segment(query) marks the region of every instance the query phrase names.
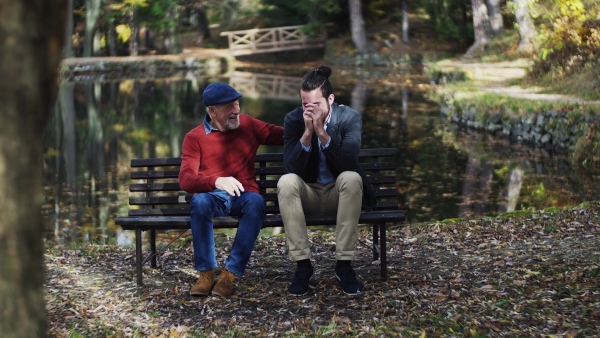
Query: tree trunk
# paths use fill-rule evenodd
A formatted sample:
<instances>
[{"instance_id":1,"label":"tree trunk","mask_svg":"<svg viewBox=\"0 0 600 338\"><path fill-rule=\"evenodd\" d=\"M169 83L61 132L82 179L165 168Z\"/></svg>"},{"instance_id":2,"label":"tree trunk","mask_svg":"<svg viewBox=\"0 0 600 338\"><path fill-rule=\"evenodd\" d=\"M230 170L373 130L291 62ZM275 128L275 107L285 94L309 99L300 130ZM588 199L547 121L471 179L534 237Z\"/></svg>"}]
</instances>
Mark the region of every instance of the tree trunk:
<instances>
[{"instance_id":1,"label":"tree trunk","mask_svg":"<svg viewBox=\"0 0 600 338\"><path fill-rule=\"evenodd\" d=\"M515 20L518 27L520 38L520 42L518 46L517 51L522 53L529 54L533 52L533 43L535 36L535 32L534 25L529 12L529 4L530 0L513 0L515 7Z\"/></svg>"},{"instance_id":2,"label":"tree trunk","mask_svg":"<svg viewBox=\"0 0 600 338\"><path fill-rule=\"evenodd\" d=\"M62 132L63 136L62 140L61 153L64 155L65 171L67 182L67 188L75 192L77 183L77 139L76 114L74 94L75 83L71 82L61 84L59 91L60 99L60 115L62 118Z\"/></svg>"},{"instance_id":3,"label":"tree trunk","mask_svg":"<svg viewBox=\"0 0 600 338\"><path fill-rule=\"evenodd\" d=\"M360 54L364 54L368 52L368 43L366 37L366 33L364 27L364 23L362 15L361 0L348 0L350 13L350 17L351 31L352 39L357 49Z\"/></svg>"},{"instance_id":4,"label":"tree trunk","mask_svg":"<svg viewBox=\"0 0 600 338\"><path fill-rule=\"evenodd\" d=\"M86 12L85 10L86 21L85 28L84 51L84 56L87 57L93 56L94 46L94 37L98 23L98 21L100 14L100 10L101 0L85 0L85 4Z\"/></svg>"},{"instance_id":5,"label":"tree trunk","mask_svg":"<svg viewBox=\"0 0 600 338\"><path fill-rule=\"evenodd\" d=\"M175 24L169 25L166 29L166 37L164 41L165 48L169 54L176 54L181 53L182 49L181 45L181 41L179 33L179 5L172 5L169 9L167 13L167 18Z\"/></svg>"},{"instance_id":6,"label":"tree trunk","mask_svg":"<svg viewBox=\"0 0 600 338\"><path fill-rule=\"evenodd\" d=\"M408 15L407 2L403 0L402 5L403 20L402 27L402 38L404 43L409 43L409 26Z\"/></svg>"},{"instance_id":7,"label":"tree trunk","mask_svg":"<svg viewBox=\"0 0 600 338\"><path fill-rule=\"evenodd\" d=\"M43 240L44 230L41 214L42 195L41 186L43 159L41 137L50 118L56 98L58 69L65 36L66 11L67 7L66 0L37 1L0 0L0 47L1 52L0 73L0 170L0 266L0 332L3 337L47 337L47 330L43 283Z\"/></svg>"},{"instance_id":8,"label":"tree trunk","mask_svg":"<svg viewBox=\"0 0 600 338\"><path fill-rule=\"evenodd\" d=\"M74 56L73 45L72 41L73 35L74 24L73 13L73 1L67 1L66 19L65 40L63 50L63 58L70 58Z\"/></svg>"},{"instance_id":9,"label":"tree trunk","mask_svg":"<svg viewBox=\"0 0 600 338\"><path fill-rule=\"evenodd\" d=\"M92 56L99 56L103 55L102 50L101 34L98 33L102 31L101 27L96 26L96 32L99 32L94 34L93 41L93 49Z\"/></svg>"},{"instance_id":10,"label":"tree trunk","mask_svg":"<svg viewBox=\"0 0 600 338\"><path fill-rule=\"evenodd\" d=\"M133 56L137 56L139 52L139 26L138 11L138 7L134 6L132 10L132 35L130 38L130 55Z\"/></svg>"},{"instance_id":11,"label":"tree trunk","mask_svg":"<svg viewBox=\"0 0 600 338\"><path fill-rule=\"evenodd\" d=\"M492 190L493 176L494 166L486 161L482 161L481 175L480 182L479 195L478 202L476 206L475 210L478 216L486 215L485 214L487 211L487 202Z\"/></svg>"},{"instance_id":12,"label":"tree trunk","mask_svg":"<svg viewBox=\"0 0 600 338\"><path fill-rule=\"evenodd\" d=\"M472 6L473 17L474 35L475 40L472 46L468 50L465 54L465 56L470 56L475 52L483 48L483 47L489 40L490 35L489 30L489 20L487 8L485 4L484 0L471 0Z\"/></svg>"},{"instance_id":13,"label":"tree trunk","mask_svg":"<svg viewBox=\"0 0 600 338\"><path fill-rule=\"evenodd\" d=\"M466 171L461 194L462 196L462 200L459 206L458 216L464 218L470 217L472 214L472 210L473 204L477 202L477 200L475 197L476 193L476 189L477 175L480 169L480 162L472 156L469 156L466 165Z\"/></svg>"},{"instance_id":14,"label":"tree trunk","mask_svg":"<svg viewBox=\"0 0 600 338\"><path fill-rule=\"evenodd\" d=\"M109 55L112 56L117 56L118 51L117 50L117 35L116 30L115 23L114 19L108 21L108 25L109 45Z\"/></svg>"},{"instance_id":15,"label":"tree trunk","mask_svg":"<svg viewBox=\"0 0 600 338\"><path fill-rule=\"evenodd\" d=\"M511 212L516 210L516 208L521 190L522 185L524 178L524 172L519 167L514 169L510 170L506 184L504 193L506 198L505 204L499 208L499 212Z\"/></svg>"},{"instance_id":16,"label":"tree trunk","mask_svg":"<svg viewBox=\"0 0 600 338\"><path fill-rule=\"evenodd\" d=\"M205 40L210 38L210 34L209 23L207 18L205 8L201 7L196 10L197 15L198 27L198 46L201 47L204 45Z\"/></svg>"},{"instance_id":17,"label":"tree trunk","mask_svg":"<svg viewBox=\"0 0 600 338\"><path fill-rule=\"evenodd\" d=\"M504 25L502 16L501 11L500 0L485 0L489 17L490 27L490 31L492 36L497 36L504 32Z\"/></svg>"},{"instance_id":18,"label":"tree trunk","mask_svg":"<svg viewBox=\"0 0 600 338\"><path fill-rule=\"evenodd\" d=\"M365 104L367 93L367 89L363 75L359 75L356 83L351 95L351 107L362 115L364 111Z\"/></svg>"}]
</instances>

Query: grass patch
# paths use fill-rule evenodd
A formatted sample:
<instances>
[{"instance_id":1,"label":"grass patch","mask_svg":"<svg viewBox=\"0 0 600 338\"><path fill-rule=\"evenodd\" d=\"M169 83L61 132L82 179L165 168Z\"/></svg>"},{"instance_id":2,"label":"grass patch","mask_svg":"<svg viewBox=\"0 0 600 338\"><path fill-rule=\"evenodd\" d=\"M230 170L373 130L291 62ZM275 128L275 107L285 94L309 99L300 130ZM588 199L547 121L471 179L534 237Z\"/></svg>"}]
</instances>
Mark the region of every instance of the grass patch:
<instances>
[{"instance_id":1,"label":"grass patch","mask_svg":"<svg viewBox=\"0 0 600 338\"><path fill-rule=\"evenodd\" d=\"M579 69L566 76L556 69L534 79L530 77L525 81L528 85L539 86L544 88L543 93L555 93L580 97L587 100L600 100L600 61L596 60L587 63Z\"/></svg>"},{"instance_id":2,"label":"grass patch","mask_svg":"<svg viewBox=\"0 0 600 338\"><path fill-rule=\"evenodd\" d=\"M519 36L518 31L511 29L512 30L507 30L487 43L480 58L481 61L486 62L490 62L511 61L524 57L516 52L519 42Z\"/></svg>"},{"instance_id":3,"label":"grass patch","mask_svg":"<svg viewBox=\"0 0 600 338\"><path fill-rule=\"evenodd\" d=\"M600 104L586 104L586 105L561 101L547 101L513 97L506 94L500 94L481 91L481 86L475 83L467 81L468 82L452 83L444 86L444 90L432 93L430 97L438 102L449 95L452 97L454 106L459 107L467 105L483 108L476 111L480 111L497 109L507 113L509 112L515 117L527 115L534 113L553 111L565 113L572 117L581 116L588 116L596 112L600 112Z\"/></svg>"}]
</instances>

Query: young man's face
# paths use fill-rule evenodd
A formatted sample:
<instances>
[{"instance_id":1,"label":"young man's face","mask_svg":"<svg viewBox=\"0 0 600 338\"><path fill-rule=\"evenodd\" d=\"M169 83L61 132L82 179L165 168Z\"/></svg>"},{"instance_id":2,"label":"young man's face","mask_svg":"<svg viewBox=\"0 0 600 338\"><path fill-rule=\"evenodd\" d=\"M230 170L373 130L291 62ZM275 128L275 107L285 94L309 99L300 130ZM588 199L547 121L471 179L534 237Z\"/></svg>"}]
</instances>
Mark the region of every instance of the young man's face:
<instances>
[{"instance_id":1,"label":"young man's face","mask_svg":"<svg viewBox=\"0 0 600 338\"><path fill-rule=\"evenodd\" d=\"M304 111L312 107L323 110L324 119L329 115L330 106L333 102L334 98L333 94L329 95L329 98L326 99L321 92L321 87L311 91L306 92L301 90L300 94L302 105Z\"/></svg>"},{"instance_id":2,"label":"young man's face","mask_svg":"<svg viewBox=\"0 0 600 338\"><path fill-rule=\"evenodd\" d=\"M222 131L238 129L240 122L239 118L240 110L239 99L231 102L213 106L209 107L209 111L211 118L211 124L215 127Z\"/></svg>"}]
</instances>

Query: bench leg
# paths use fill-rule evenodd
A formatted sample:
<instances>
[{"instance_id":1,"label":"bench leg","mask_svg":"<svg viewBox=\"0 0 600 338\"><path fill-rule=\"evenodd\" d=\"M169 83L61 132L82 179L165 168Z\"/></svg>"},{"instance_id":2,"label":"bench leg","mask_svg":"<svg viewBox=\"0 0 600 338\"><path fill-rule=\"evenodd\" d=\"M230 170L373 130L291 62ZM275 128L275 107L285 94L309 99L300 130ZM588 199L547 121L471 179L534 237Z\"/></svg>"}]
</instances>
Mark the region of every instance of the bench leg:
<instances>
[{"instance_id":1,"label":"bench leg","mask_svg":"<svg viewBox=\"0 0 600 338\"><path fill-rule=\"evenodd\" d=\"M136 265L137 281L137 285L139 286L143 286L142 277L142 266L143 262L142 257L142 232L139 228L135 230L136 232Z\"/></svg>"},{"instance_id":2,"label":"bench leg","mask_svg":"<svg viewBox=\"0 0 600 338\"><path fill-rule=\"evenodd\" d=\"M380 258L379 254L380 249L379 246L379 224L373 224L373 249L372 247L373 255L373 260L376 261Z\"/></svg>"},{"instance_id":3,"label":"bench leg","mask_svg":"<svg viewBox=\"0 0 600 338\"><path fill-rule=\"evenodd\" d=\"M151 265L152 269L157 267L156 250L156 231L154 230L150 230L150 249Z\"/></svg>"},{"instance_id":4,"label":"bench leg","mask_svg":"<svg viewBox=\"0 0 600 338\"><path fill-rule=\"evenodd\" d=\"M387 264L386 249L387 251L386 244L386 226L383 222L380 226L380 230L381 238L380 247L381 253L380 251L381 261L381 280L387 280Z\"/></svg>"}]
</instances>

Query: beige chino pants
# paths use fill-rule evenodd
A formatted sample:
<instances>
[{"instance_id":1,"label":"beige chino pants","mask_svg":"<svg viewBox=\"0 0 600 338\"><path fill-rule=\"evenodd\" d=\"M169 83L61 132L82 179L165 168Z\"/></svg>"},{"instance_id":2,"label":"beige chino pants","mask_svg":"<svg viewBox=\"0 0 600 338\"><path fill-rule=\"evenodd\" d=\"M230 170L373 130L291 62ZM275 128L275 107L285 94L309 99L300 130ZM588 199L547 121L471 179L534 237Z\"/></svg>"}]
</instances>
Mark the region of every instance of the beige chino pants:
<instances>
[{"instance_id":1,"label":"beige chino pants","mask_svg":"<svg viewBox=\"0 0 600 338\"><path fill-rule=\"evenodd\" d=\"M297 174L287 174L281 177L278 183L278 195L279 205L289 247L289 257L294 261L312 258L309 245L305 214L337 214L335 236L336 234L336 260L353 260L355 256L358 238L357 230L362 204L362 177L356 172L347 171L340 173L335 182L327 185L316 183L306 184Z\"/></svg>"}]
</instances>

